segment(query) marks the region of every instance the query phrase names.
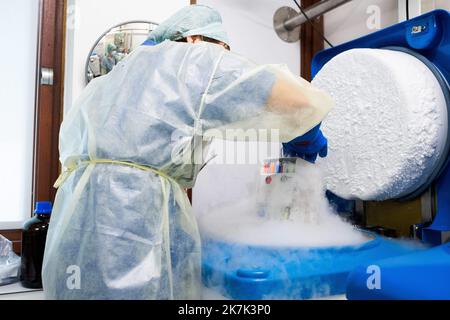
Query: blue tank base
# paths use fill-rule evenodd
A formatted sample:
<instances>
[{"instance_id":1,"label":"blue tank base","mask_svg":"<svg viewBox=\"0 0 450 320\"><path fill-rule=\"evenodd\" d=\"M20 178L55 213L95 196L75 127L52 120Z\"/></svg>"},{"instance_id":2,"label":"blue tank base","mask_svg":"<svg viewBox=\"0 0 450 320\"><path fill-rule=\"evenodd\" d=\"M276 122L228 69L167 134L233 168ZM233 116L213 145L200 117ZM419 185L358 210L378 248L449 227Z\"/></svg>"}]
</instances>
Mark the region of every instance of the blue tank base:
<instances>
[{"instance_id":1,"label":"blue tank base","mask_svg":"<svg viewBox=\"0 0 450 320\"><path fill-rule=\"evenodd\" d=\"M450 229L446 226L443 228L432 226L433 227L426 228L422 230L422 237L423 241L430 244L437 245L445 243L450 242Z\"/></svg>"},{"instance_id":2,"label":"blue tank base","mask_svg":"<svg viewBox=\"0 0 450 320\"><path fill-rule=\"evenodd\" d=\"M450 243L442 246L404 256L386 259L374 262L373 265L377 266L379 274L374 276L378 277L379 284L377 287L374 282L368 285L368 276L367 269L368 265L362 266L356 269L349 275L347 289L347 298L351 300L450 300Z\"/></svg>"},{"instance_id":3,"label":"blue tank base","mask_svg":"<svg viewBox=\"0 0 450 320\"><path fill-rule=\"evenodd\" d=\"M217 290L226 297L237 300L304 299L311 299L345 294L348 275L358 266L370 264L381 259L400 256L423 250L424 246L389 239L371 234L372 240L359 246L319 248L273 248L227 243L209 239L203 239L202 264L202 278L205 286Z\"/></svg>"}]
</instances>

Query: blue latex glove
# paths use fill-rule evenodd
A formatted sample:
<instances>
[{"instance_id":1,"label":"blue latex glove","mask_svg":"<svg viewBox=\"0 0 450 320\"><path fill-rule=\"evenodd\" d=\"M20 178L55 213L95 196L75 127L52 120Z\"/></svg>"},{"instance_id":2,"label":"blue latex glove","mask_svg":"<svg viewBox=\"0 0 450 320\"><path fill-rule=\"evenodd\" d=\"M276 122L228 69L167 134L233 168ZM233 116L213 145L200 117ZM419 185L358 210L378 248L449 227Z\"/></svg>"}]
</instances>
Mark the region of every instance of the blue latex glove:
<instances>
[{"instance_id":1,"label":"blue latex glove","mask_svg":"<svg viewBox=\"0 0 450 320\"><path fill-rule=\"evenodd\" d=\"M154 46L158 44L154 41L150 39L147 39L143 44L142 42L142 46Z\"/></svg>"},{"instance_id":2,"label":"blue latex glove","mask_svg":"<svg viewBox=\"0 0 450 320\"><path fill-rule=\"evenodd\" d=\"M327 156L328 152L328 145L327 140L322 133L320 129L321 124L320 124L302 136L295 139L287 143L283 143L283 152L286 157L298 157L315 164L318 155L323 158Z\"/></svg>"}]
</instances>

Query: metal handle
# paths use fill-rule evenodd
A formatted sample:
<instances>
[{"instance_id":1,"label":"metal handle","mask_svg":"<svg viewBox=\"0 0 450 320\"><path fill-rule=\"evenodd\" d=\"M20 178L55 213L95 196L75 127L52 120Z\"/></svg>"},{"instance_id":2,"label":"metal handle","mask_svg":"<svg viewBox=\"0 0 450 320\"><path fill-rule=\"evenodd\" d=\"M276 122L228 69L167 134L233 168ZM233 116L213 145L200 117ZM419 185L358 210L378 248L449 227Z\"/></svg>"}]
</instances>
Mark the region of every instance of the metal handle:
<instances>
[{"instance_id":1,"label":"metal handle","mask_svg":"<svg viewBox=\"0 0 450 320\"><path fill-rule=\"evenodd\" d=\"M41 70L40 84L43 85L45 85L52 86L54 82L54 73L53 69L49 68L42 67Z\"/></svg>"}]
</instances>

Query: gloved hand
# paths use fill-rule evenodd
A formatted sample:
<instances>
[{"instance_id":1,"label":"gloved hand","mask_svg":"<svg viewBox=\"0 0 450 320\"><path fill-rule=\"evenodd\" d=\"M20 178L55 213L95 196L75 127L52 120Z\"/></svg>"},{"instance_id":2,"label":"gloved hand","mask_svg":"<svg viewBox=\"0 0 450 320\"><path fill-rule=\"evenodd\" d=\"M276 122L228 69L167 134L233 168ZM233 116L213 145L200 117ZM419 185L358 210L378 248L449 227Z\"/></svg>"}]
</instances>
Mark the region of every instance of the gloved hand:
<instances>
[{"instance_id":1,"label":"gloved hand","mask_svg":"<svg viewBox=\"0 0 450 320\"><path fill-rule=\"evenodd\" d=\"M324 136L320 129L321 124L320 124L305 134L287 143L283 143L283 148L284 156L289 157L298 157L315 164L318 155L323 158L327 156L328 152L328 145L327 140Z\"/></svg>"}]
</instances>

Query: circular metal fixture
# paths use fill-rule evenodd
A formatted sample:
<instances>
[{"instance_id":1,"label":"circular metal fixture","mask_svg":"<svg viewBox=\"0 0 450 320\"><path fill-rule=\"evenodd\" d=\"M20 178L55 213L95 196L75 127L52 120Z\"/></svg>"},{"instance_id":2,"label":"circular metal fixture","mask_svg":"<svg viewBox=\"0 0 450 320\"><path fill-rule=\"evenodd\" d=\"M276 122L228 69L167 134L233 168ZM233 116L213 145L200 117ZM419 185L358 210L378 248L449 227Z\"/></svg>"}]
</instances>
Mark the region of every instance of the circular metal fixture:
<instances>
[{"instance_id":1,"label":"circular metal fixture","mask_svg":"<svg viewBox=\"0 0 450 320\"><path fill-rule=\"evenodd\" d=\"M277 34L282 40L287 42L292 43L299 41L300 37L301 25L296 26L298 27L292 28L288 27L285 22L299 15L294 9L290 7L285 6L280 8L275 12L274 19L274 28Z\"/></svg>"}]
</instances>

